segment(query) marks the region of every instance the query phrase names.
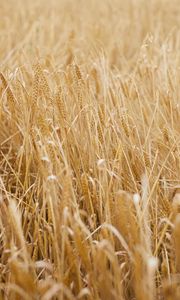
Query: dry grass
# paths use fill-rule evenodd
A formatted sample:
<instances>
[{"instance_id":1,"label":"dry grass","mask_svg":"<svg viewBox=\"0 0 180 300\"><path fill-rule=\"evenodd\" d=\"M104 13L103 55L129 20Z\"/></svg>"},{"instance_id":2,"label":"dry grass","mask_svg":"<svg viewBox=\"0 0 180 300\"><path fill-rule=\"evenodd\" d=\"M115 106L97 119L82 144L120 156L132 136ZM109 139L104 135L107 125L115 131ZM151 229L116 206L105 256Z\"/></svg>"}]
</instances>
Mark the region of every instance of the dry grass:
<instances>
[{"instance_id":1,"label":"dry grass","mask_svg":"<svg viewBox=\"0 0 180 300\"><path fill-rule=\"evenodd\" d=\"M180 50L180 9L179 0L86 0L35 0L3 0L0 5L0 275L0 299L40 299L129 300L180 300Z\"/></svg>"}]
</instances>

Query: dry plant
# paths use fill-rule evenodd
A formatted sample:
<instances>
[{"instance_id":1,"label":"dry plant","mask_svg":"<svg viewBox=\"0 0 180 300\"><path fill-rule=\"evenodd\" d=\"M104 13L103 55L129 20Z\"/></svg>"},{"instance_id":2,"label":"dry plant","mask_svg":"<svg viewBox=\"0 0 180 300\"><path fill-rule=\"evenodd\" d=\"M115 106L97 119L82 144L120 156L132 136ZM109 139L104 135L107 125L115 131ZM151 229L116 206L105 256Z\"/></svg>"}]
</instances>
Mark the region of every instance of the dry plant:
<instances>
[{"instance_id":1,"label":"dry plant","mask_svg":"<svg viewBox=\"0 0 180 300\"><path fill-rule=\"evenodd\" d=\"M93 300L180 300L180 50L180 9L179 0L60 0L9 0L0 2L0 299L11 300L52 300L72 300L76 299Z\"/></svg>"}]
</instances>

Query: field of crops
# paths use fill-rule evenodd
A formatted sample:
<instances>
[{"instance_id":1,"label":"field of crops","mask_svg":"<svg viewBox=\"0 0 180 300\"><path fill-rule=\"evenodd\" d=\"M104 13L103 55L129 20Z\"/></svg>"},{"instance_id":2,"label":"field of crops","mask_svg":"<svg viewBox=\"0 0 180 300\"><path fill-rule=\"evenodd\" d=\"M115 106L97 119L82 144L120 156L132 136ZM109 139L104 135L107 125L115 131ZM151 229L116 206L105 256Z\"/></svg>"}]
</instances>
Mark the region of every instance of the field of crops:
<instances>
[{"instance_id":1,"label":"field of crops","mask_svg":"<svg viewBox=\"0 0 180 300\"><path fill-rule=\"evenodd\" d=\"M167 300L180 300L180 0L0 0L0 300Z\"/></svg>"}]
</instances>

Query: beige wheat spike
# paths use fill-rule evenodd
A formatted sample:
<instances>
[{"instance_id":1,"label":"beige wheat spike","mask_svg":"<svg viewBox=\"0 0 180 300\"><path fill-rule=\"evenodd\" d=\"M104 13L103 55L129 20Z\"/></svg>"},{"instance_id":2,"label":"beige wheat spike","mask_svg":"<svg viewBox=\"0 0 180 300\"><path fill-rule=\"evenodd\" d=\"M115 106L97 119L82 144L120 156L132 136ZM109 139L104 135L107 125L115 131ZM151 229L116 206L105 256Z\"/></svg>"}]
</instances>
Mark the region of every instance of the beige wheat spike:
<instances>
[{"instance_id":1,"label":"beige wheat spike","mask_svg":"<svg viewBox=\"0 0 180 300\"><path fill-rule=\"evenodd\" d=\"M86 173L83 173L81 176L81 186L82 192L84 196L85 204L86 209L92 214L94 214L94 209L92 201L91 194L89 186L88 177Z\"/></svg>"},{"instance_id":2,"label":"beige wheat spike","mask_svg":"<svg viewBox=\"0 0 180 300\"><path fill-rule=\"evenodd\" d=\"M32 94L32 105L31 109L34 114L34 111L37 105L37 103L39 92L39 74L35 68L35 74L33 79Z\"/></svg>"},{"instance_id":3,"label":"beige wheat spike","mask_svg":"<svg viewBox=\"0 0 180 300\"><path fill-rule=\"evenodd\" d=\"M163 136L165 141L168 142L169 142L169 135L168 128L165 126L163 129Z\"/></svg>"},{"instance_id":4,"label":"beige wheat spike","mask_svg":"<svg viewBox=\"0 0 180 300\"><path fill-rule=\"evenodd\" d=\"M103 133L101 125L98 124L97 129L98 137L100 144L103 144L103 139L104 141L103 137Z\"/></svg>"},{"instance_id":5,"label":"beige wheat spike","mask_svg":"<svg viewBox=\"0 0 180 300\"><path fill-rule=\"evenodd\" d=\"M180 189L177 189L175 194L172 200L172 207L174 215L176 216L180 214Z\"/></svg>"},{"instance_id":6,"label":"beige wheat spike","mask_svg":"<svg viewBox=\"0 0 180 300\"><path fill-rule=\"evenodd\" d=\"M29 268L26 267L24 263L22 263L19 259L19 262L16 258L16 260L11 260L10 263L10 267L11 273L14 278L15 283L28 293L29 296L30 294L32 298L34 298L36 294L35 278L34 277L32 273L33 272L30 272Z\"/></svg>"},{"instance_id":7,"label":"beige wheat spike","mask_svg":"<svg viewBox=\"0 0 180 300\"><path fill-rule=\"evenodd\" d=\"M173 233L174 237L175 255L176 259L176 264L177 272L180 272L180 192L178 189L174 197L173 198L172 206L174 215L174 229Z\"/></svg>"},{"instance_id":8,"label":"beige wheat spike","mask_svg":"<svg viewBox=\"0 0 180 300\"><path fill-rule=\"evenodd\" d=\"M78 81L82 81L82 75L79 67L76 63L74 66L75 70L75 73L77 77Z\"/></svg>"},{"instance_id":9,"label":"beige wheat spike","mask_svg":"<svg viewBox=\"0 0 180 300\"><path fill-rule=\"evenodd\" d=\"M48 201L47 206L47 211L48 215L47 218L48 224L51 224L52 222L52 213L50 204Z\"/></svg>"},{"instance_id":10,"label":"beige wheat spike","mask_svg":"<svg viewBox=\"0 0 180 300\"><path fill-rule=\"evenodd\" d=\"M1 72L0 74L0 78L2 82L4 89L6 92L7 93L7 97L8 103L12 113L14 113L15 112L16 102L15 98L10 87L9 86L9 85L6 80L3 74ZM15 117L15 114L14 115Z\"/></svg>"},{"instance_id":11,"label":"beige wheat spike","mask_svg":"<svg viewBox=\"0 0 180 300\"><path fill-rule=\"evenodd\" d=\"M105 120L105 109L104 104L100 104L100 106L98 112L99 119L102 126L104 126Z\"/></svg>"},{"instance_id":12,"label":"beige wheat spike","mask_svg":"<svg viewBox=\"0 0 180 300\"><path fill-rule=\"evenodd\" d=\"M144 160L146 168L150 168L150 161L149 156L145 151L144 154Z\"/></svg>"},{"instance_id":13,"label":"beige wheat spike","mask_svg":"<svg viewBox=\"0 0 180 300\"><path fill-rule=\"evenodd\" d=\"M66 66L68 66L72 64L74 60L74 55L71 47L68 47L67 51Z\"/></svg>"},{"instance_id":14,"label":"beige wheat spike","mask_svg":"<svg viewBox=\"0 0 180 300\"><path fill-rule=\"evenodd\" d=\"M48 155L52 164L55 166L57 161L56 160L56 156L55 151L56 149L54 143L53 145L50 141L48 142L47 143L46 147Z\"/></svg>"},{"instance_id":15,"label":"beige wheat spike","mask_svg":"<svg viewBox=\"0 0 180 300\"><path fill-rule=\"evenodd\" d=\"M80 87L81 86L78 86L77 93L80 110L81 109L83 108L83 96L82 91Z\"/></svg>"},{"instance_id":16,"label":"beige wheat spike","mask_svg":"<svg viewBox=\"0 0 180 300\"><path fill-rule=\"evenodd\" d=\"M128 129L129 125L128 127L127 116L126 115L122 115L121 118L121 124L127 137L129 137L129 127Z\"/></svg>"},{"instance_id":17,"label":"beige wheat spike","mask_svg":"<svg viewBox=\"0 0 180 300\"><path fill-rule=\"evenodd\" d=\"M83 195L87 197L89 195L89 191L88 180L86 172L85 174L84 172L81 176L81 186Z\"/></svg>"},{"instance_id":18,"label":"beige wheat spike","mask_svg":"<svg viewBox=\"0 0 180 300\"><path fill-rule=\"evenodd\" d=\"M177 272L180 272L180 212L176 217L174 223L174 238L175 252L176 262L176 266Z\"/></svg>"},{"instance_id":19,"label":"beige wheat spike","mask_svg":"<svg viewBox=\"0 0 180 300\"><path fill-rule=\"evenodd\" d=\"M50 89L46 78L43 71L42 67L38 62L34 67L35 72L36 76L34 77L38 78L40 87L45 96L47 96L49 99L50 95Z\"/></svg>"},{"instance_id":20,"label":"beige wheat spike","mask_svg":"<svg viewBox=\"0 0 180 300\"><path fill-rule=\"evenodd\" d=\"M46 136L46 139L49 135L49 128L47 123L45 119L44 118L42 113L39 113L38 117L37 118L37 122L36 120L38 127L39 125L39 127L41 131L42 136L45 138Z\"/></svg>"},{"instance_id":21,"label":"beige wheat spike","mask_svg":"<svg viewBox=\"0 0 180 300\"><path fill-rule=\"evenodd\" d=\"M138 225L135 217L135 210L133 200L133 196L130 194L124 191L119 191L116 196L114 201L110 202L110 206L112 223L119 231L130 245L133 249L139 241Z\"/></svg>"},{"instance_id":22,"label":"beige wheat spike","mask_svg":"<svg viewBox=\"0 0 180 300\"><path fill-rule=\"evenodd\" d=\"M62 196L63 202L65 206L70 208L71 207L72 195L72 191L71 193L72 188L71 179L69 175L67 173L62 180Z\"/></svg>"},{"instance_id":23,"label":"beige wheat spike","mask_svg":"<svg viewBox=\"0 0 180 300\"><path fill-rule=\"evenodd\" d=\"M92 76L94 80L96 90L96 94L99 95L101 90L101 87L99 82L98 73L96 68L93 68L91 72Z\"/></svg>"},{"instance_id":24,"label":"beige wheat spike","mask_svg":"<svg viewBox=\"0 0 180 300\"><path fill-rule=\"evenodd\" d=\"M76 227L74 231L74 238L77 251L80 258L81 259L84 266L87 270L87 271L91 270L91 265L89 257L88 249L87 242L84 241L81 229L77 226Z\"/></svg>"},{"instance_id":25,"label":"beige wheat spike","mask_svg":"<svg viewBox=\"0 0 180 300\"><path fill-rule=\"evenodd\" d=\"M58 110L59 110L59 113L61 117L63 120L64 121L68 120L67 119L67 115L65 107L65 100L62 89L60 86L58 93L57 91L55 98Z\"/></svg>"},{"instance_id":26,"label":"beige wheat spike","mask_svg":"<svg viewBox=\"0 0 180 300\"><path fill-rule=\"evenodd\" d=\"M21 216L20 211L18 211L16 203L12 200L11 201L9 204L9 213L12 226L14 233L19 242L19 247L21 247L24 255L23 254L25 262L26 261L28 260L28 256L25 239L24 236L22 226Z\"/></svg>"}]
</instances>

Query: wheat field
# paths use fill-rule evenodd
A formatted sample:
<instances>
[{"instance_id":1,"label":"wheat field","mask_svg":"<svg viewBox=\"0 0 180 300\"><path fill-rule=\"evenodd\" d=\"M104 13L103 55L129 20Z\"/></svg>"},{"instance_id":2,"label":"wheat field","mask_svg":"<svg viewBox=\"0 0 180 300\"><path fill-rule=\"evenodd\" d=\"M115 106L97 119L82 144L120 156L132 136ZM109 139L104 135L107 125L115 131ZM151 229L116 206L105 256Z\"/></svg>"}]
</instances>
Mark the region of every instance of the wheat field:
<instances>
[{"instance_id":1,"label":"wheat field","mask_svg":"<svg viewBox=\"0 0 180 300\"><path fill-rule=\"evenodd\" d=\"M180 300L180 4L178 0L8 0L1 0L0 5L0 300L76 300Z\"/></svg>"}]
</instances>

